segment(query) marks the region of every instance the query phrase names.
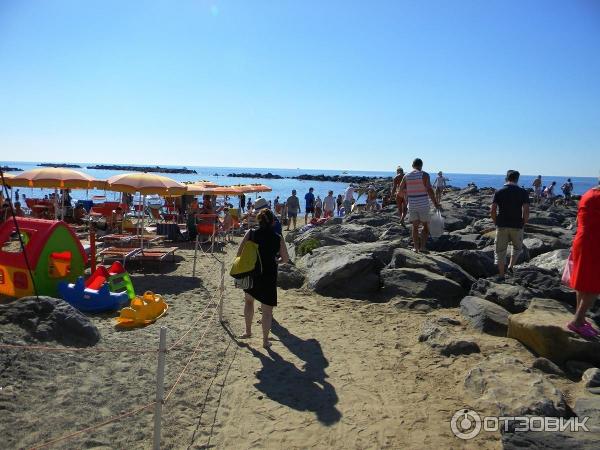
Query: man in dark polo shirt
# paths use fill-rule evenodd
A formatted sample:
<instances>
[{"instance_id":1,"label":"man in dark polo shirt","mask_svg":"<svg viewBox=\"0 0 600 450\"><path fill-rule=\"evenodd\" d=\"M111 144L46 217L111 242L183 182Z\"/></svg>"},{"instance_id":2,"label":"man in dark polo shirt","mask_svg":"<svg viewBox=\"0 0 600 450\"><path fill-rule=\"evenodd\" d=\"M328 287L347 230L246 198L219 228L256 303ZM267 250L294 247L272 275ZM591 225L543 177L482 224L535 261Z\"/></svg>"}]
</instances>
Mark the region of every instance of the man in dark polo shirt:
<instances>
[{"instance_id":1,"label":"man in dark polo shirt","mask_svg":"<svg viewBox=\"0 0 600 450\"><path fill-rule=\"evenodd\" d=\"M500 277L504 277L505 273L505 267L508 244L510 241L513 247L510 261L508 269L511 271L519 256L522 249L523 235L523 228L529 217L529 195L526 190L518 186L520 172L513 170L508 170L506 178L506 184L494 194L491 210L491 217L496 225L497 230L495 244L495 257L499 272Z\"/></svg>"}]
</instances>

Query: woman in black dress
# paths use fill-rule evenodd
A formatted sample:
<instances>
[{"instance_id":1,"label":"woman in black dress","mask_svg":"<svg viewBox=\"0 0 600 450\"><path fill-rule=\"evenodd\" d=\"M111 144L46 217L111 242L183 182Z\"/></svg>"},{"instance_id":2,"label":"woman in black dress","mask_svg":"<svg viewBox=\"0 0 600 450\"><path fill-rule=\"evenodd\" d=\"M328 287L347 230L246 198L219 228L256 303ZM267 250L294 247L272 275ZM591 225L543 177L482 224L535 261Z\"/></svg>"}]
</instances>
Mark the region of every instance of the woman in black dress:
<instances>
[{"instance_id":1,"label":"woman in black dress","mask_svg":"<svg viewBox=\"0 0 600 450\"><path fill-rule=\"evenodd\" d=\"M254 313L254 299L262 303L262 315L263 347L267 348L271 346L268 340L272 319L273 307L277 305L277 284L278 263L287 263L289 259L287 249L283 237L275 232L273 227L275 220L273 213L268 208L259 212L257 216L258 229L249 230L244 237L238 250L238 257L241 253L244 245L248 239L258 244L260 257L262 264L262 273L253 277L253 287L245 291L245 303L244 312L246 331L240 338L251 338L251 329Z\"/></svg>"}]
</instances>

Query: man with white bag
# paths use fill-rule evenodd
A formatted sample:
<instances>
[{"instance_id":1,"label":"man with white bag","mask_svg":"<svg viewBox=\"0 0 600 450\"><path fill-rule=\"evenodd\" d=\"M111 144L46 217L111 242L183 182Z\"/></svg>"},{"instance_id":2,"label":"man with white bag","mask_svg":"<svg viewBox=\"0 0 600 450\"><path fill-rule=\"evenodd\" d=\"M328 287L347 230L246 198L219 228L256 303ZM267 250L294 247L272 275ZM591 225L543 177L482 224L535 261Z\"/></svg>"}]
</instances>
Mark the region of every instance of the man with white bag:
<instances>
[{"instance_id":1,"label":"man with white bag","mask_svg":"<svg viewBox=\"0 0 600 450\"><path fill-rule=\"evenodd\" d=\"M414 251L418 253L426 250L426 244L429 233L429 223L431 219L430 212L430 204L429 199L435 205L436 209L440 211L441 207L436 198L430 180L430 175L422 170L423 163L420 158L416 158L413 162L412 166L414 170L404 176L400 186L400 191L405 193L408 205L409 219L412 225L412 234ZM421 233L419 233L419 228L421 224L423 227Z\"/></svg>"}]
</instances>

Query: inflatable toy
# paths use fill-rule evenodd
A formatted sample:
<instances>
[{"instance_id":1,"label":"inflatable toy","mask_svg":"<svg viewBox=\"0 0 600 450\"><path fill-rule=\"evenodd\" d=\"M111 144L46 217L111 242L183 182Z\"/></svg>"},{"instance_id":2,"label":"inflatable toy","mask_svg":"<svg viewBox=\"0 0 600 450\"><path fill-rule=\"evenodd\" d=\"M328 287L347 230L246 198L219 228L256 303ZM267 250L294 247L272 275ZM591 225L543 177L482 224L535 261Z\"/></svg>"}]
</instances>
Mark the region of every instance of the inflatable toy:
<instances>
[{"instance_id":1,"label":"inflatable toy","mask_svg":"<svg viewBox=\"0 0 600 450\"><path fill-rule=\"evenodd\" d=\"M27 217L16 217L22 240L16 232L15 222L12 218L0 224L0 294L19 298L26 296L35 295L34 284L38 294L56 297L58 293L58 285L62 282L74 282L78 277L83 275L87 257L81 243L72 230L65 222L31 218ZM21 247L21 239L24 245L24 251ZM30 273L27 266L29 262Z\"/></svg>"},{"instance_id":2,"label":"inflatable toy","mask_svg":"<svg viewBox=\"0 0 600 450\"><path fill-rule=\"evenodd\" d=\"M131 302L130 306L122 309L120 315L117 319L117 327L131 327L144 326L153 323L167 312L168 306L160 294L154 294L152 291L146 291L143 296L136 296Z\"/></svg>"},{"instance_id":3,"label":"inflatable toy","mask_svg":"<svg viewBox=\"0 0 600 450\"><path fill-rule=\"evenodd\" d=\"M83 277L79 277L75 284L63 283L59 284L59 290L62 298L80 311L92 313L116 310L126 305L135 295L129 274L124 269L120 262L116 262L108 269L103 266L99 266L96 270L84 283Z\"/></svg>"}]
</instances>

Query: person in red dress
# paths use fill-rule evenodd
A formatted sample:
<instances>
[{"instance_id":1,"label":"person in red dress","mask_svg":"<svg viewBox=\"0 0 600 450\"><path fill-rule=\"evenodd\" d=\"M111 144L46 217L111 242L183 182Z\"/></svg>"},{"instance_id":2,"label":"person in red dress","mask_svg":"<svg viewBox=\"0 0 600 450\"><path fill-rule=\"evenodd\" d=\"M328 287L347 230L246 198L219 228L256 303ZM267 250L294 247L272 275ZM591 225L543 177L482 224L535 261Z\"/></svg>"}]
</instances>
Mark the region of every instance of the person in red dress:
<instances>
[{"instance_id":1,"label":"person in red dress","mask_svg":"<svg viewBox=\"0 0 600 450\"><path fill-rule=\"evenodd\" d=\"M571 330L585 337L595 337L599 332L585 319L585 315L600 292L600 186L587 191L580 200L577 219L578 226L576 235L573 242L571 253L573 265L570 278L570 286L577 292L577 306L574 319L566 326Z\"/></svg>"}]
</instances>

